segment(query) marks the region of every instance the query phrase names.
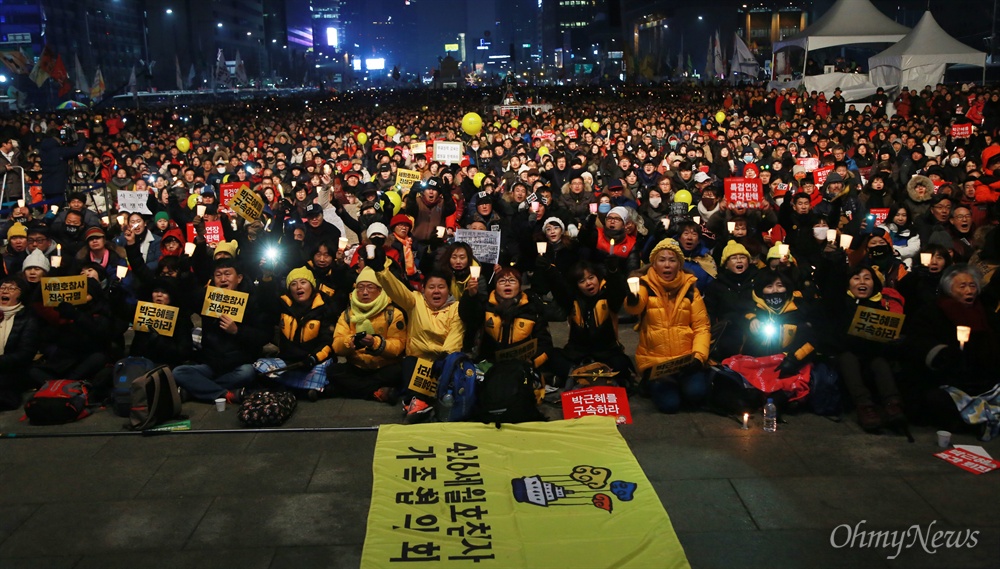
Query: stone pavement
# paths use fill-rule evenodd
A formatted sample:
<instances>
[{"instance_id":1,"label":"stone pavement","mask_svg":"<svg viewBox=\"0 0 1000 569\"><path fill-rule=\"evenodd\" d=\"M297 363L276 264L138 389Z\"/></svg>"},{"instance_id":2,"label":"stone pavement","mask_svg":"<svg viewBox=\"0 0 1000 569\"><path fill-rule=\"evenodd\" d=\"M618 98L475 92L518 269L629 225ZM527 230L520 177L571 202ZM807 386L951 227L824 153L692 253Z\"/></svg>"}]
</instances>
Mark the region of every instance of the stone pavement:
<instances>
[{"instance_id":1,"label":"stone pavement","mask_svg":"<svg viewBox=\"0 0 1000 569\"><path fill-rule=\"evenodd\" d=\"M359 567L372 480L371 465L376 437L374 430L328 433L221 434L0 440L0 568L201 569L213 568L270 569L352 568ZM759 413L753 428L744 432L734 420L705 413L660 416L646 399L632 401L635 423L620 429L659 494L694 568L977 568L1000 568L1000 472L975 476L932 456L936 449L933 430L915 428L913 444L901 437L866 435L850 420L838 424L812 415L789 416L774 434L761 431ZM978 530L975 548L922 550L913 531L898 559L888 560L896 548L831 547L831 533L838 525L858 525L865 531L907 530ZM314 404L304 400L286 427L355 427L402 421L400 409L375 402L326 400ZM119 431L122 420L106 412L63 427L35 427L20 421L19 411L0 414L0 431L23 433ZM185 405L196 429L239 428L233 407L220 414L211 405ZM622 338L634 348L635 334L627 329ZM998 444L985 443L988 452L1000 458ZM970 436L958 436L958 444L979 444ZM564 341L565 331L555 326L556 345ZM835 542L846 541L846 528L840 528ZM548 407L547 414L558 419L558 410Z\"/></svg>"}]
</instances>

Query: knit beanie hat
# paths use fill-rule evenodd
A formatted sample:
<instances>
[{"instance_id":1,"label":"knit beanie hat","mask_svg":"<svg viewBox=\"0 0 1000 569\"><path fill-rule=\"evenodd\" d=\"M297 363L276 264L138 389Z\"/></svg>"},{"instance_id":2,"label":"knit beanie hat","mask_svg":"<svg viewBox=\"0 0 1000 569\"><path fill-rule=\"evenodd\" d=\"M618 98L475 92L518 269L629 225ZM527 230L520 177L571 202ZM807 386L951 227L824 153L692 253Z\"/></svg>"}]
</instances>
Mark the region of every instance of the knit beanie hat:
<instances>
[{"instance_id":1,"label":"knit beanie hat","mask_svg":"<svg viewBox=\"0 0 1000 569\"><path fill-rule=\"evenodd\" d=\"M161 211L157 213L156 213L153 219L154 224L160 220L161 219L168 220L168 222L170 218L169 215L166 211Z\"/></svg>"},{"instance_id":2,"label":"knit beanie hat","mask_svg":"<svg viewBox=\"0 0 1000 569\"><path fill-rule=\"evenodd\" d=\"M725 264L729 257L736 255L743 255L750 257L749 251L747 250L745 246L733 240L729 240L722 253L721 260L722 264Z\"/></svg>"},{"instance_id":3,"label":"knit beanie hat","mask_svg":"<svg viewBox=\"0 0 1000 569\"><path fill-rule=\"evenodd\" d=\"M364 283L371 283L382 287L377 279L375 271L370 267L366 266L359 274L356 279L355 284Z\"/></svg>"},{"instance_id":4,"label":"knit beanie hat","mask_svg":"<svg viewBox=\"0 0 1000 569\"><path fill-rule=\"evenodd\" d=\"M299 279L306 279L315 289L316 285L315 278L313 274L308 268L303 266L290 271L286 278L286 288L289 287L292 282Z\"/></svg>"},{"instance_id":5,"label":"knit beanie hat","mask_svg":"<svg viewBox=\"0 0 1000 569\"><path fill-rule=\"evenodd\" d=\"M554 216L546 219L543 224L543 228L551 224L558 225L565 233L566 227L564 222L559 218Z\"/></svg>"},{"instance_id":6,"label":"knit beanie hat","mask_svg":"<svg viewBox=\"0 0 1000 569\"><path fill-rule=\"evenodd\" d=\"M678 242L672 238L665 238L658 243L652 250L649 256L650 261L652 262L660 251L665 250L673 251L679 261L683 262L685 256Z\"/></svg>"},{"instance_id":7,"label":"knit beanie hat","mask_svg":"<svg viewBox=\"0 0 1000 569\"><path fill-rule=\"evenodd\" d=\"M627 222L630 218L629 211L626 207L618 206L613 208L609 211L607 215L616 215L621 218L623 222Z\"/></svg>"},{"instance_id":8,"label":"knit beanie hat","mask_svg":"<svg viewBox=\"0 0 1000 569\"><path fill-rule=\"evenodd\" d=\"M47 273L52 269L49 261L40 249L36 249L28 255L22 264L22 270L34 267L42 268Z\"/></svg>"},{"instance_id":9,"label":"knit beanie hat","mask_svg":"<svg viewBox=\"0 0 1000 569\"><path fill-rule=\"evenodd\" d=\"M238 253L238 243L234 240L232 241L220 241L216 246L215 251L213 256L217 258L220 253L228 254L235 259Z\"/></svg>"},{"instance_id":10,"label":"knit beanie hat","mask_svg":"<svg viewBox=\"0 0 1000 569\"><path fill-rule=\"evenodd\" d=\"M7 232L7 238L8 240L14 237L27 237L27 229L25 225L19 222L15 222L14 224L10 226Z\"/></svg>"}]
</instances>

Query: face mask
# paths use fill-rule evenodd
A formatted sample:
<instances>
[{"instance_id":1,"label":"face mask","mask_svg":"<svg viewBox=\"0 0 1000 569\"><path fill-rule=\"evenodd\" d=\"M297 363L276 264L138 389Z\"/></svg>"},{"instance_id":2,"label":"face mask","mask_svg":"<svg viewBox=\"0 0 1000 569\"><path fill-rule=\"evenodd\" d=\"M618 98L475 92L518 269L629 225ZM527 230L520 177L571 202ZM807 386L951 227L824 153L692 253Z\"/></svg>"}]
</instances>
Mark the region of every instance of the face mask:
<instances>
[{"instance_id":1,"label":"face mask","mask_svg":"<svg viewBox=\"0 0 1000 569\"><path fill-rule=\"evenodd\" d=\"M788 294L787 292L777 293L763 294L762 298L768 307L774 310L778 310L786 303Z\"/></svg>"},{"instance_id":2,"label":"face mask","mask_svg":"<svg viewBox=\"0 0 1000 569\"><path fill-rule=\"evenodd\" d=\"M653 198L649 198L649 204L653 209L658 208L662 201L662 199L658 197L651 197Z\"/></svg>"},{"instance_id":3,"label":"face mask","mask_svg":"<svg viewBox=\"0 0 1000 569\"><path fill-rule=\"evenodd\" d=\"M67 234L72 235L76 234L79 230L81 226L75 226L65 225L65 230Z\"/></svg>"},{"instance_id":4,"label":"face mask","mask_svg":"<svg viewBox=\"0 0 1000 569\"><path fill-rule=\"evenodd\" d=\"M217 170L218 174L219 172L220 174L225 172L225 168L223 167L218 167Z\"/></svg>"},{"instance_id":5,"label":"face mask","mask_svg":"<svg viewBox=\"0 0 1000 569\"><path fill-rule=\"evenodd\" d=\"M671 140L669 143L669 145L672 149L677 147L679 141L675 140Z\"/></svg>"},{"instance_id":6,"label":"face mask","mask_svg":"<svg viewBox=\"0 0 1000 569\"><path fill-rule=\"evenodd\" d=\"M954 167L960 166L959 165L961 161L959 158L951 158L950 160L950 164Z\"/></svg>"},{"instance_id":7,"label":"face mask","mask_svg":"<svg viewBox=\"0 0 1000 569\"><path fill-rule=\"evenodd\" d=\"M378 247L382 247L384 245L386 238L379 235L370 237L370 242L374 245Z\"/></svg>"},{"instance_id":8,"label":"face mask","mask_svg":"<svg viewBox=\"0 0 1000 569\"><path fill-rule=\"evenodd\" d=\"M886 258L892 254L892 248L888 245L881 245L869 248L868 252L870 257L874 260L880 260Z\"/></svg>"},{"instance_id":9,"label":"face mask","mask_svg":"<svg viewBox=\"0 0 1000 569\"><path fill-rule=\"evenodd\" d=\"M814 227L813 229L814 237L818 240L825 240L826 238L828 228L824 227Z\"/></svg>"},{"instance_id":10,"label":"face mask","mask_svg":"<svg viewBox=\"0 0 1000 569\"><path fill-rule=\"evenodd\" d=\"M745 163L749 164L753 162L755 160L754 159L753 155L745 155L743 159Z\"/></svg>"},{"instance_id":11,"label":"face mask","mask_svg":"<svg viewBox=\"0 0 1000 569\"><path fill-rule=\"evenodd\" d=\"M598 211L601 213L607 214L611 209L611 205L608 203L601 203L598 207Z\"/></svg>"}]
</instances>

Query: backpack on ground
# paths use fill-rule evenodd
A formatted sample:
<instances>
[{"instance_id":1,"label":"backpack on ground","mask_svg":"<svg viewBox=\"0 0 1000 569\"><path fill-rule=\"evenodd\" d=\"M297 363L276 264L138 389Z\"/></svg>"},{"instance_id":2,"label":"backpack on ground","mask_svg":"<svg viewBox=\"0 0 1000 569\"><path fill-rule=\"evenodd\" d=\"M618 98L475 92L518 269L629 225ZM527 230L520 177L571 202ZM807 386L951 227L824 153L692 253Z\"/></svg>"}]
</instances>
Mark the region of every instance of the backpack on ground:
<instances>
[{"instance_id":1,"label":"backpack on ground","mask_svg":"<svg viewBox=\"0 0 1000 569\"><path fill-rule=\"evenodd\" d=\"M68 423L81 419L89 415L93 406L89 399L89 388L85 382L66 380L53 380L45 382L42 386L24 405L26 416L32 424L49 425Z\"/></svg>"},{"instance_id":2,"label":"backpack on ground","mask_svg":"<svg viewBox=\"0 0 1000 569\"><path fill-rule=\"evenodd\" d=\"M474 409L478 391L477 387L481 382L484 376L471 358L464 353L456 352L436 361L434 365L433 374L438 377L436 410L436 416L439 421L463 421L470 417Z\"/></svg>"},{"instance_id":3,"label":"backpack on ground","mask_svg":"<svg viewBox=\"0 0 1000 569\"><path fill-rule=\"evenodd\" d=\"M264 428L281 426L290 418L297 406L297 399L293 393L285 391L257 391L246 398L242 403L237 416L242 425L249 428Z\"/></svg>"},{"instance_id":4,"label":"backpack on ground","mask_svg":"<svg viewBox=\"0 0 1000 569\"><path fill-rule=\"evenodd\" d=\"M843 414L843 396L837 372L832 366L824 362L819 362L812 367L810 379L810 397L808 402L811 411L821 416L834 417Z\"/></svg>"},{"instance_id":5,"label":"backpack on ground","mask_svg":"<svg viewBox=\"0 0 1000 569\"><path fill-rule=\"evenodd\" d=\"M141 357L125 357L114 364L112 379L112 397L111 406L115 414L121 417L130 417L132 403L132 394L131 385L133 381L156 367L151 360Z\"/></svg>"},{"instance_id":6,"label":"backpack on ground","mask_svg":"<svg viewBox=\"0 0 1000 569\"><path fill-rule=\"evenodd\" d=\"M528 363L521 360L506 360L495 364L486 372L478 393L474 414L475 420L487 423L516 423L546 420L539 409L536 388L539 381L532 366Z\"/></svg>"},{"instance_id":7,"label":"backpack on ground","mask_svg":"<svg viewBox=\"0 0 1000 569\"><path fill-rule=\"evenodd\" d=\"M133 430L144 430L177 418L181 416L182 406L177 386L168 366L163 365L153 369L133 380L131 384L131 402L129 427Z\"/></svg>"}]
</instances>

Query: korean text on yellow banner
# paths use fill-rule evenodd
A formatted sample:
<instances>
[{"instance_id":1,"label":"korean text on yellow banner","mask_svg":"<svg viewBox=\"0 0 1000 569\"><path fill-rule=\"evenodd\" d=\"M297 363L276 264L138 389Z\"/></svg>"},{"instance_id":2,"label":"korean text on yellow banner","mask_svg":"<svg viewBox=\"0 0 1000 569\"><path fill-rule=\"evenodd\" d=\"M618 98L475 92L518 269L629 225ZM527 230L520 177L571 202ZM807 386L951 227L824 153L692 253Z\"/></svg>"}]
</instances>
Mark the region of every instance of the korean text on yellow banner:
<instances>
[{"instance_id":1,"label":"korean text on yellow banner","mask_svg":"<svg viewBox=\"0 0 1000 569\"><path fill-rule=\"evenodd\" d=\"M179 314L179 308L171 306L142 301L138 301L134 317L133 328L139 332L147 332L151 329L164 336L173 337Z\"/></svg>"},{"instance_id":2,"label":"korean text on yellow banner","mask_svg":"<svg viewBox=\"0 0 1000 569\"><path fill-rule=\"evenodd\" d=\"M61 277L43 277L41 281L42 287L43 307L55 307L64 302L75 305L84 305L87 301L87 277L83 275Z\"/></svg>"},{"instance_id":3,"label":"korean text on yellow banner","mask_svg":"<svg viewBox=\"0 0 1000 569\"><path fill-rule=\"evenodd\" d=\"M200 314L203 316L218 318L224 315L227 316L237 323L242 322L244 317L247 303L249 297L248 293L209 286L207 287L203 306Z\"/></svg>"}]
</instances>

